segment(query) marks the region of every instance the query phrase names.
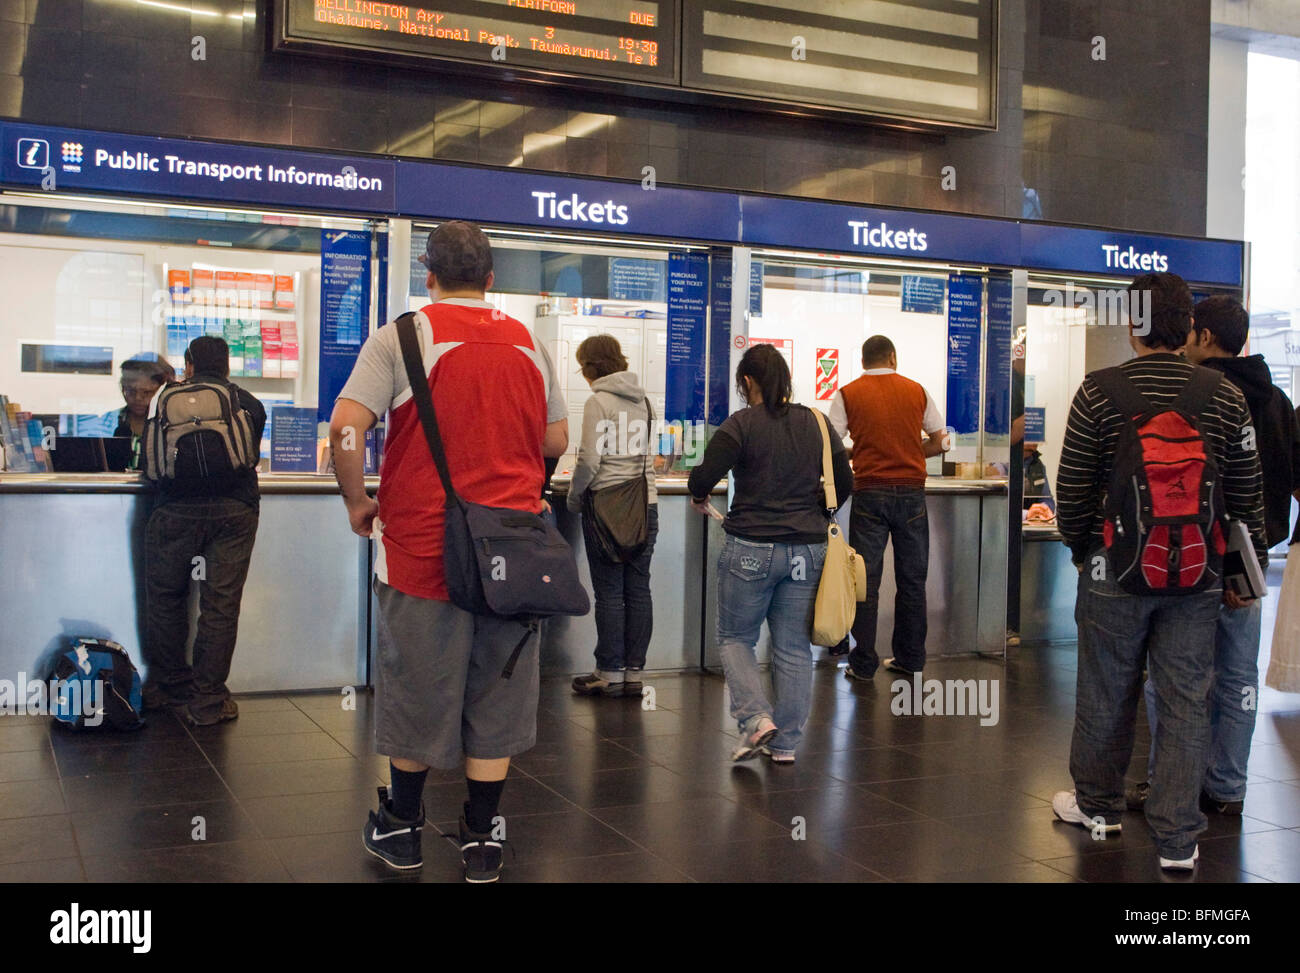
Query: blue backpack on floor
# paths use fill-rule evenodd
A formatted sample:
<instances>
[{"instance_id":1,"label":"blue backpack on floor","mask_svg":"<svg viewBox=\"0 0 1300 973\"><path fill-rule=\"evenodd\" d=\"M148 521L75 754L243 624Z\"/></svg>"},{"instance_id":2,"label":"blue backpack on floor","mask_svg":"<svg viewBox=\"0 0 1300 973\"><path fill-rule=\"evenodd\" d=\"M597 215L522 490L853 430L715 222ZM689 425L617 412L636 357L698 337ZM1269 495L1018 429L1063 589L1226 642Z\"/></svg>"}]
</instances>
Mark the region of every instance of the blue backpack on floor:
<instances>
[{"instance_id":1,"label":"blue backpack on floor","mask_svg":"<svg viewBox=\"0 0 1300 973\"><path fill-rule=\"evenodd\" d=\"M124 648L118 643L104 639L79 637L71 650L58 657L53 670L55 698L51 702L51 714L57 723L76 730L110 727L119 730L135 730L145 725L140 715L142 703L142 681Z\"/></svg>"}]
</instances>

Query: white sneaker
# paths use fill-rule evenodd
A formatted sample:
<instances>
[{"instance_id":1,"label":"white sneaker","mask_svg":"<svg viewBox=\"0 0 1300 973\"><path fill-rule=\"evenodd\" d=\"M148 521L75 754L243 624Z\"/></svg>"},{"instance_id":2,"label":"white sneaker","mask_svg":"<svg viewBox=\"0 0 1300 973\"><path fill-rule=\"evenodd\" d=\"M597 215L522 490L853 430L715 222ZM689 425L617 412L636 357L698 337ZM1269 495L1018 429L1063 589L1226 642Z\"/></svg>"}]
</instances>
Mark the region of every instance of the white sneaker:
<instances>
[{"instance_id":1,"label":"white sneaker","mask_svg":"<svg viewBox=\"0 0 1300 973\"><path fill-rule=\"evenodd\" d=\"M1176 860L1160 857L1159 861L1161 869L1180 870L1193 870L1199 858L1199 846L1194 847L1192 856L1186 859Z\"/></svg>"},{"instance_id":2,"label":"white sneaker","mask_svg":"<svg viewBox=\"0 0 1300 973\"><path fill-rule=\"evenodd\" d=\"M1057 818L1067 823L1077 824L1095 832L1099 830L1104 833L1119 833L1123 827L1120 823L1108 824L1101 817L1093 818L1084 813L1078 805L1075 791L1062 791L1056 793L1052 800L1052 809Z\"/></svg>"}]
</instances>

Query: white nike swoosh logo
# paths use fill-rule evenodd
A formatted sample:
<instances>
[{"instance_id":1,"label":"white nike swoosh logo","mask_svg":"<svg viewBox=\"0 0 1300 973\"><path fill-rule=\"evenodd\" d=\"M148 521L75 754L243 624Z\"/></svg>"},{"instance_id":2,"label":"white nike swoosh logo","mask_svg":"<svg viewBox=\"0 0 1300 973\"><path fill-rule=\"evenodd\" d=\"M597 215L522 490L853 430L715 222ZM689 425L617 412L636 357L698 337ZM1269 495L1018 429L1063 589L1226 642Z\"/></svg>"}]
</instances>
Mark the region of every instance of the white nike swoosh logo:
<instances>
[{"instance_id":1,"label":"white nike swoosh logo","mask_svg":"<svg viewBox=\"0 0 1300 973\"><path fill-rule=\"evenodd\" d=\"M408 828L381 834L376 830L372 831L372 840L377 841L383 840L393 836L402 834L409 833L414 829L411 828Z\"/></svg>"}]
</instances>

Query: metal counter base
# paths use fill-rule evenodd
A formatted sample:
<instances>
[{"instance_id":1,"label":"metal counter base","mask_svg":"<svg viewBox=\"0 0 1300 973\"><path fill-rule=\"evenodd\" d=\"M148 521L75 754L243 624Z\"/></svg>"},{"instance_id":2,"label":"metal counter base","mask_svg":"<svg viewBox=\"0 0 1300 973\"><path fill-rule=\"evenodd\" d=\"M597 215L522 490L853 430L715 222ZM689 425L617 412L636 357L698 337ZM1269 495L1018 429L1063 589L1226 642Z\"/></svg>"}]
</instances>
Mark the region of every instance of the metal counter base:
<instances>
[{"instance_id":1,"label":"metal counter base","mask_svg":"<svg viewBox=\"0 0 1300 973\"><path fill-rule=\"evenodd\" d=\"M58 492L4 492L0 497L0 562L4 572L0 592L0 678L13 679L20 671L33 680L44 674L41 663L68 647L71 636L104 637L121 643L144 674L141 646L146 619L143 588L144 532L149 502L139 483L122 479L75 492L60 482ZM258 532L242 603L238 640L228 684L233 693L335 688L364 682L365 597L364 578L368 542L351 534L336 491L282 493L279 485L263 491ZM191 593L191 621L197 614L197 587Z\"/></svg>"}]
</instances>

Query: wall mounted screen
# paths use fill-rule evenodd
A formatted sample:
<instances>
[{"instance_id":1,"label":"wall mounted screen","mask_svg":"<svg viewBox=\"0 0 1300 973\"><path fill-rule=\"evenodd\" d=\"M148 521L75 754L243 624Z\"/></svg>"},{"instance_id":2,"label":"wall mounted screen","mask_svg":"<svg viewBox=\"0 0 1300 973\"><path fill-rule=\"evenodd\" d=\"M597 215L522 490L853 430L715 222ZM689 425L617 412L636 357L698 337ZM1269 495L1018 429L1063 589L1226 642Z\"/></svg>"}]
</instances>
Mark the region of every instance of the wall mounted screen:
<instances>
[{"instance_id":1,"label":"wall mounted screen","mask_svg":"<svg viewBox=\"0 0 1300 973\"><path fill-rule=\"evenodd\" d=\"M513 78L599 88L606 82L620 95L800 114L872 116L901 123L996 128L997 0L813 0L799 5L782 0L452 0L411 4L348 0L280 0L276 35L278 46L353 56L422 58L481 74L505 71Z\"/></svg>"}]
</instances>

